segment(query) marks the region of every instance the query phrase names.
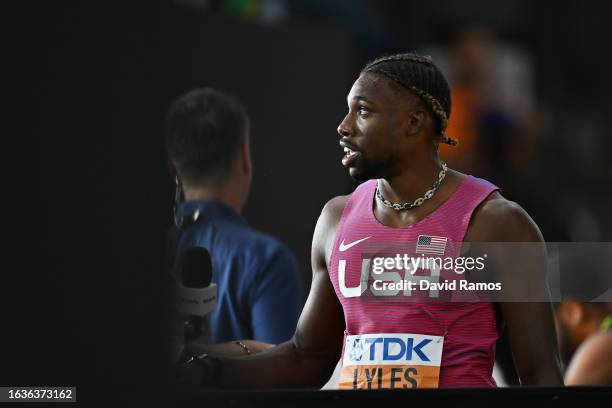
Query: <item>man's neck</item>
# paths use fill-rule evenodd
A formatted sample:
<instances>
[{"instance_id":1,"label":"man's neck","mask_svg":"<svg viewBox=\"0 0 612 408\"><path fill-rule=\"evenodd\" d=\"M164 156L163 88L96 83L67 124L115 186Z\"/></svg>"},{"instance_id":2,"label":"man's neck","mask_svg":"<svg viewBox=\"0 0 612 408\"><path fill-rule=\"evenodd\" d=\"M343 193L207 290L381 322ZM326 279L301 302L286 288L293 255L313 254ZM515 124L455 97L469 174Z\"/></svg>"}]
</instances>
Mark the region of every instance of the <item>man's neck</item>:
<instances>
[{"instance_id":1,"label":"man's neck","mask_svg":"<svg viewBox=\"0 0 612 408\"><path fill-rule=\"evenodd\" d=\"M386 198L393 202L411 202L418 198L423 196L427 190L431 189L432 185L437 178L442 168L441 162L436 152L431 155L424 157L420 160L411 161L402 166L400 171L397 175L385 179L381 179L381 191Z\"/></svg>"},{"instance_id":2,"label":"man's neck","mask_svg":"<svg viewBox=\"0 0 612 408\"><path fill-rule=\"evenodd\" d=\"M219 201L227 205L233 209L239 214L242 212L242 204L240 199L237 195L232 193L229 189L221 188L207 188L197 187L195 188L185 188L184 193L185 201L205 201L214 200Z\"/></svg>"}]
</instances>

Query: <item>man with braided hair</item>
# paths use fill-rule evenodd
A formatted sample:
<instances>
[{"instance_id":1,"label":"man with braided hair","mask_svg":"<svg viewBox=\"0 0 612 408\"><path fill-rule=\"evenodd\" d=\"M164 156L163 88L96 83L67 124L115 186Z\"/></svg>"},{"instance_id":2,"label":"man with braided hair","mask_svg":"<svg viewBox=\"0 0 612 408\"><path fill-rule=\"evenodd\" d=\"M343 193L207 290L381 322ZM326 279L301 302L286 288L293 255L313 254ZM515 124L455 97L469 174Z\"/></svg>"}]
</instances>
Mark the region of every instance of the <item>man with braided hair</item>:
<instances>
[{"instance_id":1,"label":"man with braided hair","mask_svg":"<svg viewBox=\"0 0 612 408\"><path fill-rule=\"evenodd\" d=\"M539 228L520 206L503 198L497 188L486 181L448 169L438 156L438 143L457 144L444 132L452 109L449 88L445 78L429 58L410 53L383 57L366 65L348 94L348 112L337 128L344 154L341 161L353 178L362 182L351 195L335 197L325 205L315 227L312 251L313 278L309 296L292 339L257 355L241 358L223 358L205 355L196 356L180 369L180 380L186 384L232 388L320 387L326 382L339 358L341 363L338 387L352 389L495 386L492 374L495 345L501 325L507 326L519 375L523 384L562 385L552 312L548 303L451 302L441 290L415 290L389 285L413 278L440 282L446 271L427 266L387 265L393 254L402 255L433 254L456 258L460 253L462 242L543 242ZM534 269L545 267L545 253L524 264ZM386 261L381 271L375 267L379 259Z\"/></svg>"}]
</instances>

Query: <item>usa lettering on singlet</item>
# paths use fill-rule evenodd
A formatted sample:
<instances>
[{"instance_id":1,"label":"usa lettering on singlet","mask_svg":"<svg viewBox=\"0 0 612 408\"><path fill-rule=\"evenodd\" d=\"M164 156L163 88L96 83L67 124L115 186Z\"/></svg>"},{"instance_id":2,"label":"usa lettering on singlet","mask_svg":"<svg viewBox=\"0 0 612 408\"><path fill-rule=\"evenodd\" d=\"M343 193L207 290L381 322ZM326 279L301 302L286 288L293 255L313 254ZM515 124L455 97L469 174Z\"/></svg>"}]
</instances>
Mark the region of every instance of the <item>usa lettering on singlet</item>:
<instances>
[{"instance_id":1,"label":"usa lettering on singlet","mask_svg":"<svg viewBox=\"0 0 612 408\"><path fill-rule=\"evenodd\" d=\"M442 268L436 263L418 262L419 258L433 257L458 258L473 210L498 188L485 180L467 176L447 201L419 222L408 227L394 228L384 226L374 217L373 208L376 180L367 181L358 186L349 199L340 220L330 261L329 273L336 293L343 307L346 325L338 387L345 389L397 389L443 387L494 387L495 383L492 377L495 343L499 335L493 304L489 302L457 301L452 292L440 289L439 283L463 279L455 271ZM401 261L384 264L381 260L392 258ZM415 282L415 287L408 287L405 282ZM419 282L426 282L423 288Z\"/></svg>"}]
</instances>

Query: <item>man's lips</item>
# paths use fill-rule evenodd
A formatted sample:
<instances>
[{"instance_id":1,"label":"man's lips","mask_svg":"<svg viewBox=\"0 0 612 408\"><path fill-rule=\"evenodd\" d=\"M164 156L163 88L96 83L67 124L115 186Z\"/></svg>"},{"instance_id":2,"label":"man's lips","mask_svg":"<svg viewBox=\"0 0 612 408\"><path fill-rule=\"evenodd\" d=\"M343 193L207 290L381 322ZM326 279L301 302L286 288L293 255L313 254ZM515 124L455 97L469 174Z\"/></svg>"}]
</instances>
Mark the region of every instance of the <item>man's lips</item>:
<instances>
[{"instance_id":1,"label":"man's lips","mask_svg":"<svg viewBox=\"0 0 612 408\"><path fill-rule=\"evenodd\" d=\"M342 138L339 142L340 146L344 148L347 148L353 151L359 151L359 149L354 145L348 142L343 139Z\"/></svg>"},{"instance_id":2,"label":"man's lips","mask_svg":"<svg viewBox=\"0 0 612 408\"><path fill-rule=\"evenodd\" d=\"M361 156L361 152L352 145L342 140L338 143L343 147L345 153L341 161L344 166L349 167L354 162Z\"/></svg>"}]
</instances>

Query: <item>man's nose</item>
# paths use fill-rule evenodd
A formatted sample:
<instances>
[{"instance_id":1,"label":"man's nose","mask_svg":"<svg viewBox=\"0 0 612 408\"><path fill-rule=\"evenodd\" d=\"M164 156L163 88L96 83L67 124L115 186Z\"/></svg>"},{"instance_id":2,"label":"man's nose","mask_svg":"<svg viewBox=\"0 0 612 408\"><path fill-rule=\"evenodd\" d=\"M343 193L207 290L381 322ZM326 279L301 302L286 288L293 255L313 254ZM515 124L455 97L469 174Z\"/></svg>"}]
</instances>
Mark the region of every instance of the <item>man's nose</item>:
<instances>
[{"instance_id":1,"label":"man's nose","mask_svg":"<svg viewBox=\"0 0 612 408\"><path fill-rule=\"evenodd\" d=\"M337 131L340 136L346 137L351 135L350 128L347 123L348 115L347 115L337 127Z\"/></svg>"}]
</instances>

